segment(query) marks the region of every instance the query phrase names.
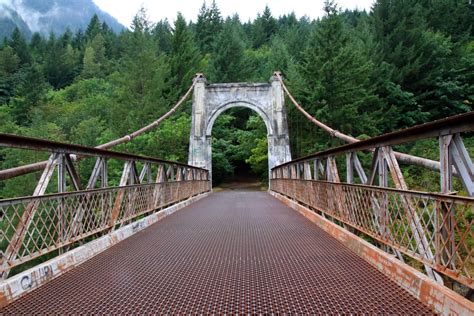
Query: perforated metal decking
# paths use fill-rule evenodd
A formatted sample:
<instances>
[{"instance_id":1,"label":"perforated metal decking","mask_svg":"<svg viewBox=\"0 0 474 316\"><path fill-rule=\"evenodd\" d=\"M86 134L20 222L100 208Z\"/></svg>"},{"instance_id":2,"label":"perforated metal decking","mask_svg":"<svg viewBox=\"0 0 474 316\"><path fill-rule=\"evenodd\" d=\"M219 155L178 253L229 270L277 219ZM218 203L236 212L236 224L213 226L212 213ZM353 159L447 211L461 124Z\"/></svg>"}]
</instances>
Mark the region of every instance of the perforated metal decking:
<instances>
[{"instance_id":1,"label":"perforated metal decking","mask_svg":"<svg viewBox=\"0 0 474 316\"><path fill-rule=\"evenodd\" d=\"M77 313L111 314L178 313L355 313L428 314L432 312L387 278L326 233L264 192L231 192L214 194L176 213L97 256L62 276L55 279L5 308L0 314Z\"/></svg>"}]
</instances>

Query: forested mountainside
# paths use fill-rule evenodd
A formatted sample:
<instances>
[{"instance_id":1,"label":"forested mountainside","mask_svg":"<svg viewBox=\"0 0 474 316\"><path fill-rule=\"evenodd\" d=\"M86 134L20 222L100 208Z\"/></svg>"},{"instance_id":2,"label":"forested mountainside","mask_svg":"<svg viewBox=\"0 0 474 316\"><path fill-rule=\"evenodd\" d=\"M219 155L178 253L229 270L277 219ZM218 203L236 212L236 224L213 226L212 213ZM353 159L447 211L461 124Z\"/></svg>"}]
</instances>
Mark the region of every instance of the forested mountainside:
<instances>
[{"instance_id":1,"label":"forested mountainside","mask_svg":"<svg viewBox=\"0 0 474 316\"><path fill-rule=\"evenodd\" d=\"M474 46L473 35L474 7L466 0L377 0L371 12L341 11L333 1L325 2L325 16L318 20L299 19L292 13L275 18L268 7L253 21L241 21L238 16L223 17L215 3L201 7L196 23L190 23L179 14L172 25L166 21L149 21L144 9L138 12L129 30L117 34L97 16L93 17L84 32L66 32L58 36L33 33L30 42L20 28L14 31L11 38L4 41L0 51L0 131L92 146L117 138L138 129L166 112L188 88L195 73L203 71L209 82L266 82L274 70L281 70L289 88L309 113L334 128L360 139L471 110L474 102ZM235 109L220 116L213 128L213 170L215 183L231 175L244 166L265 179L267 146L265 126L259 117L247 110ZM187 162L190 122L191 100L157 129L114 149ZM293 158L339 144L309 122L288 102L290 137ZM38 161L46 157L41 153L12 150L0 150L1 169ZM32 192L33 179L37 174L2 182L0 196ZM396 149L430 158L438 155L437 144L435 140ZM439 180L432 174L413 169L409 174L427 187ZM467 138L466 145L472 153L474 144ZM111 166L111 172L120 173L118 166Z\"/></svg>"},{"instance_id":2,"label":"forested mountainside","mask_svg":"<svg viewBox=\"0 0 474 316\"><path fill-rule=\"evenodd\" d=\"M81 30L85 30L90 20L95 14L113 30L118 33L124 28L114 17L103 11L91 0L0 0L0 38L10 37L15 28L19 28L25 38L29 39L34 32L38 32L47 37L51 31L59 36L68 29L74 32Z\"/></svg>"}]
</instances>

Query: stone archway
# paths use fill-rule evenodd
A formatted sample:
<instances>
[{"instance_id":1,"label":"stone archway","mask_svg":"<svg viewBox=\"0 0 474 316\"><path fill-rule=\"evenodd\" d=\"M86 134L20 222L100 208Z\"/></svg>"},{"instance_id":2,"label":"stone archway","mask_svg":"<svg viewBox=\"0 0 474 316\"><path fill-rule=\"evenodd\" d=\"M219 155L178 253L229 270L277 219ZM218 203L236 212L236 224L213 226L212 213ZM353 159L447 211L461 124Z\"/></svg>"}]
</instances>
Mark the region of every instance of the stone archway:
<instances>
[{"instance_id":1,"label":"stone archway","mask_svg":"<svg viewBox=\"0 0 474 316\"><path fill-rule=\"evenodd\" d=\"M246 107L256 112L263 120L267 128L269 169L291 160L287 119L284 103L284 96L281 84L275 77L271 78L270 83L253 84L243 83L215 84L207 84L206 79L201 76L196 79L193 95L192 122L190 136L189 155L188 164L195 166L202 167L212 172L212 141L211 134L213 125L218 116L230 108L239 107Z\"/></svg>"}]
</instances>

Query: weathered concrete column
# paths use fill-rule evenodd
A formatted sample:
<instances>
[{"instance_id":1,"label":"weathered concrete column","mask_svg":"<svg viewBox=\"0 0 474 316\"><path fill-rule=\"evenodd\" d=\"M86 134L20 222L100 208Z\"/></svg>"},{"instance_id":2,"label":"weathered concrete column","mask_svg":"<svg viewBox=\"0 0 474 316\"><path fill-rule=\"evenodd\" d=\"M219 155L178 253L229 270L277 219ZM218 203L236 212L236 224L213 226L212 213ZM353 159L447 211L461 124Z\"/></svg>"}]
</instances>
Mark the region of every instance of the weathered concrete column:
<instances>
[{"instance_id":1,"label":"weathered concrete column","mask_svg":"<svg viewBox=\"0 0 474 316\"><path fill-rule=\"evenodd\" d=\"M271 113L270 117L275 128L273 130L273 135L268 134L268 153L269 169L286 162L291 161L291 157L289 140L289 136L286 111L284 101L284 92L280 81L274 76L270 77L271 87Z\"/></svg>"},{"instance_id":2,"label":"weathered concrete column","mask_svg":"<svg viewBox=\"0 0 474 316\"><path fill-rule=\"evenodd\" d=\"M291 160L286 112L284 104L284 94L280 81L275 77L270 78L271 83L256 84L240 83L216 84L208 85L204 77L198 77L194 89L192 111L192 123L190 136L189 155L188 164L208 169L212 176L212 139L211 134L213 125L218 116L227 110L234 107L246 107L251 109L259 115L266 125L268 138L268 151L269 169L280 164Z\"/></svg>"},{"instance_id":3,"label":"weathered concrete column","mask_svg":"<svg viewBox=\"0 0 474 316\"><path fill-rule=\"evenodd\" d=\"M208 165L208 153L207 148L210 141L206 139L205 131L207 115L207 109L205 105L206 91L206 80L203 76L195 79L196 81L193 92L192 115L192 121L190 137L189 153L188 164L191 165L203 168L210 169L210 165Z\"/></svg>"}]
</instances>

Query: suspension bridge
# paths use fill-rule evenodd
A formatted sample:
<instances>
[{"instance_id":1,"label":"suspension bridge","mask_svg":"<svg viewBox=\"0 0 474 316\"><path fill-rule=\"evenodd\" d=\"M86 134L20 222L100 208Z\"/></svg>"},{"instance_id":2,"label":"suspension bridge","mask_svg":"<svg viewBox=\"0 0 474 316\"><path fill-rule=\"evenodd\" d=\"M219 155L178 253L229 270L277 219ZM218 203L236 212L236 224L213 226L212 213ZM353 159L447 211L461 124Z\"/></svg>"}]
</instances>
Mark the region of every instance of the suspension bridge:
<instances>
[{"instance_id":1,"label":"suspension bridge","mask_svg":"<svg viewBox=\"0 0 474 316\"><path fill-rule=\"evenodd\" d=\"M472 300L474 267L474 165L463 140L474 132L474 111L360 141L313 118L292 95L277 71L267 84L208 84L203 74L197 74L190 88L168 113L138 131L94 148L0 133L0 146L7 149L30 150L49 153L49 160L0 171L0 181L35 172L41 173L32 196L0 199L1 232L0 314L55 314L256 313L359 313L472 315L474 307ZM265 124L268 132L269 192L241 191L212 192L212 127L218 116L232 107L246 107L256 112ZM178 109L193 94L188 164L109 150L155 128ZM285 103L286 98L313 124L347 144L296 159L291 157ZM429 170L439 177L439 192L411 191L404 178L401 164ZM439 156L437 161L396 151L396 146L428 139L437 139ZM79 164L91 166L88 179L79 177ZM111 165L122 166L121 176L110 174ZM460 192L454 191L454 182L463 186Z\"/></svg>"}]
</instances>

